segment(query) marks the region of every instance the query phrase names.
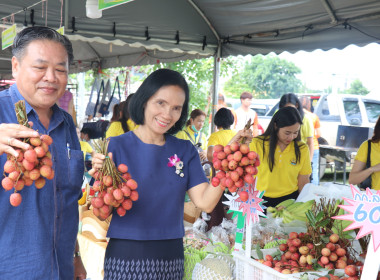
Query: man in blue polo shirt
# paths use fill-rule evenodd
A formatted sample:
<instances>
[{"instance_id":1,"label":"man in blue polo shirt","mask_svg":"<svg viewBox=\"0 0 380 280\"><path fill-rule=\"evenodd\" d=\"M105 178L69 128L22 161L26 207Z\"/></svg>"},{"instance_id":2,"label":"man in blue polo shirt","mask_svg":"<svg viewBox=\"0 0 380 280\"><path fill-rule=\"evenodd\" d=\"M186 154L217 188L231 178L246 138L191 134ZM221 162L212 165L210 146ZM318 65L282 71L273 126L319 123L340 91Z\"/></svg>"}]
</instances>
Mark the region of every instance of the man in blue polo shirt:
<instances>
[{"instance_id":1,"label":"man in blue polo shirt","mask_svg":"<svg viewBox=\"0 0 380 280\"><path fill-rule=\"evenodd\" d=\"M0 279L86 279L86 273L79 255L76 240L78 225L78 206L77 201L80 194L84 168L83 156L71 116L58 107L55 103L63 95L67 83L69 64L73 59L72 47L70 42L66 37L47 27L31 27L22 30L16 37L13 44L12 72L16 82L10 89L0 92L0 174L3 174L3 167L6 160L6 153L17 156L16 148L28 149L28 145L18 139L36 136L35 131L52 136L53 144L49 147L56 176L51 180L46 180L46 184L42 189L38 189L33 185L20 191L22 202L18 207L11 206L9 200L12 191L0 190ZM25 100L28 120L33 123L33 130L17 124L14 104L20 100Z\"/></svg>"}]
</instances>

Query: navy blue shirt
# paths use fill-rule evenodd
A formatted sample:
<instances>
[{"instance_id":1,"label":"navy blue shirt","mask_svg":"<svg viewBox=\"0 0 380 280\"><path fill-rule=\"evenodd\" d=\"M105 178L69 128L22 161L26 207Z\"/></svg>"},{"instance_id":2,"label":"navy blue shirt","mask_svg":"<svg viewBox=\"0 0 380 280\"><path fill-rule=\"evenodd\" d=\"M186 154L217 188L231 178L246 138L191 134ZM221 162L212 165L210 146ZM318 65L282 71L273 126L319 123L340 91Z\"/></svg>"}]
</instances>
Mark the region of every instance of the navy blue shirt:
<instances>
[{"instance_id":1,"label":"navy blue shirt","mask_svg":"<svg viewBox=\"0 0 380 280\"><path fill-rule=\"evenodd\" d=\"M184 234L183 218L184 212L184 200L186 191L192 187L208 181L203 171L198 152L190 141L176 138L170 135L166 135L166 143L162 146L144 143L131 131L116 137L111 137L108 150L113 156L116 166L122 163L126 164L129 172L138 185L139 198L127 212L125 216L121 217L114 211L107 235L112 238L139 240L157 240L182 238ZM167 166L170 159L175 153L183 163L183 177L176 173L176 168Z\"/></svg>"},{"instance_id":2,"label":"navy blue shirt","mask_svg":"<svg viewBox=\"0 0 380 280\"><path fill-rule=\"evenodd\" d=\"M0 279L74 279L73 256L78 228L78 198L80 194L84 168L83 154L80 150L80 146L73 121L70 115L56 105L52 107L53 112L48 129L43 126L33 108L25 100L28 119L33 122L33 129L38 130L40 134L47 134L52 137L53 143L49 148L52 155L53 165L55 176L53 180L46 180L45 186L41 189L36 189L34 185L25 187L19 192L22 196L22 203L17 207L10 206L9 197L13 191L6 191L1 187L0 195ZM9 90L0 92L0 123L18 123L14 109L14 104L18 101L24 99L19 92L15 83ZM6 160L6 153L0 156L0 174L3 174L3 167ZM70 148L70 157L67 148L67 143Z\"/></svg>"}]
</instances>

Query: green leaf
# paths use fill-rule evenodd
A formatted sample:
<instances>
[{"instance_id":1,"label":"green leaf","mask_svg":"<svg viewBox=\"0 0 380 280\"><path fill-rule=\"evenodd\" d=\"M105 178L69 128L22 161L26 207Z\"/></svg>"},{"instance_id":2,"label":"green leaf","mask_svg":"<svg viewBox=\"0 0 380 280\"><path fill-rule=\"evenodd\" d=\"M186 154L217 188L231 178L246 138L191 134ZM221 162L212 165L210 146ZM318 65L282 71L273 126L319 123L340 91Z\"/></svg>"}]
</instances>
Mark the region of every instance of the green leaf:
<instances>
[{"instance_id":1,"label":"green leaf","mask_svg":"<svg viewBox=\"0 0 380 280\"><path fill-rule=\"evenodd\" d=\"M311 225L311 226L315 227L316 222L315 219L314 215L313 214L309 209L306 213L305 212L307 219L308 217L309 222Z\"/></svg>"},{"instance_id":2,"label":"green leaf","mask_svg":"<svg viewBox=\"0 0 380 280\"><path fill-rule=\"evenodd\" d=\"M317 222L321 220L323 218L324 214L323 212L319 212L316 217L317 218L315 218Z\"/></svg>"},{"instance_id":3,"label":"green leaf","mask_svg":"<svg viewBox=\"0 0 380 280\"><path fill-rule=\"evenodd\" d=\"M331 222L329 221L331 220L327 219L325 220L324 220L318 223L318 224L320 227L324 227Z\"/></svg>"},{"instance_id":4,"label":"green leaf","mask_svg":"<svg viewBox=\"0 0 380 280\"><path fill-rule=\"evenodd\" d=\"M264 257L262 251L261 251L259 243L257 243L256 246L256 252L258 256L259 259L264 259Z\"/></svg>"}]
</instances>

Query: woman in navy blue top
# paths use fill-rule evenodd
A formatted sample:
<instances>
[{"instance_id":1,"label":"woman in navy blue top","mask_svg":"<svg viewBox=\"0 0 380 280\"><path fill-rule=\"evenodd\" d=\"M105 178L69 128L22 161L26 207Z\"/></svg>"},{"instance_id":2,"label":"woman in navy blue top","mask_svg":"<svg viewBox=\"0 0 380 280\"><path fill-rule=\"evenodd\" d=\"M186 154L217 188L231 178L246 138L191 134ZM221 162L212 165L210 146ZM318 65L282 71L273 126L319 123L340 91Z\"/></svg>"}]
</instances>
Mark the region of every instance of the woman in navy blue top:
<instances>
[{"instance_id":1,"label":"woman in navy blue top","mask_svg":"<svg viewBox=\"0 0 380 280\"><path fill-rule=\"evenodd\" d=\"M184 256L182 239L184 235L183 217L185 193L188 192L189 196L196 206L207 212L211 212L219 200L223 192L221 188L215 188L210 185L204 174L197 151L190 141L178 139L171 135L181 130L187 119L189 96L188 86L184 78L177 72L166 69L161 69L154 72L145 80L131 100L130 111L132 119L139 127L135 130L116 137L110 137L109 150L116 165L123 163L127 165L132 178L137 181L139 198L125 216L113 215L108 234L110 240L106 252L104 270L104 279L182 279ZM101 168L104 158L100 153L93 156L93 168L92 173ZM168 165L170 159L178 158L183 164L177 167Z\"/></svg>"}]
</instances>

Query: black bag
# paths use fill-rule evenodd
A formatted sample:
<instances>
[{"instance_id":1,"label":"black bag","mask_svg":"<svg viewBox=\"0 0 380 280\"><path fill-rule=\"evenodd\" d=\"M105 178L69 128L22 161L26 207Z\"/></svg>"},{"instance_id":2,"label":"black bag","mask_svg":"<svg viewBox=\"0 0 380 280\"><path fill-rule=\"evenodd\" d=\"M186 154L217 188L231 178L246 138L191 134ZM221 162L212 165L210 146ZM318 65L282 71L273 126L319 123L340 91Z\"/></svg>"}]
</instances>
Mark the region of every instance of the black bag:
<instances>
[{"instance_id":1,"label":"black bag","mask_svg":"<svg viewBox=\"0 0 380 280\"><path fill-rule=\"evenodd\" d=\"M371 188L372 188L371 175L364 180L364 181L357 185L362 189ZM367 157L366 168L369 168L371 165L370 161L371 147L371 140L368 140L368 148Z\"/></svg>"},{"instance_id":2,"label":"black bag","mask_svg":"<svg viewBox=\"0 0 380 280\"><path fill-rule=\"evenodd\" d=\"M109 114L109 110L111 109L112 110L115 105L120 103L121 98L119 80L117 76L115 82L114 87L112 93L109 97L108 103L104 100L101 104L99 109L99 113L103 115L101 116L105 116ZM116 86L118 87L118 91L119 99L118 99L114 97ZM109 90L105 90L105 95L106 93ZM106 88L108 88L107 85Z\"/></svg>"}]
</instances>

